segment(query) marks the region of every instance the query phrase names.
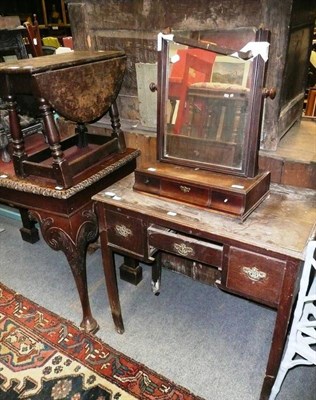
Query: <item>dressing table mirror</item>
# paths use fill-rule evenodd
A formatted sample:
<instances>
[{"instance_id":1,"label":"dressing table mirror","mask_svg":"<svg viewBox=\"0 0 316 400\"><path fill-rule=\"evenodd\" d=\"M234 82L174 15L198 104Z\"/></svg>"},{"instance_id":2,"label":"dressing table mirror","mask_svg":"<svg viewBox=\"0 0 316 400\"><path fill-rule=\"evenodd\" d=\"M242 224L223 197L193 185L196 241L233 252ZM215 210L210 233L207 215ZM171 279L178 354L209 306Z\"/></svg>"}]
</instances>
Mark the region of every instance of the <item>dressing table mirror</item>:
<instances>
[{"instance_id":1,"label":"dressing table mirror","mask_svg":"<svg viewBox=\"0 0 316 400\"><path fill-rule=\"evenodd\" d=\"M258 156L261 120L264 97L274 97L276 91L263 89L269 42L269 31L260 31L242 32L216 33L216 44L211 34L192 33L188 35L167 33L158 35L158 85L151 84L151 90L157 89L158 100L157 139L157 163L143 166L135 171L135 180L134 189L148 193L169 198L244 219L248 216L265 197L269 190L270 172L258 172Z\"/></svg>"}]
</instances>

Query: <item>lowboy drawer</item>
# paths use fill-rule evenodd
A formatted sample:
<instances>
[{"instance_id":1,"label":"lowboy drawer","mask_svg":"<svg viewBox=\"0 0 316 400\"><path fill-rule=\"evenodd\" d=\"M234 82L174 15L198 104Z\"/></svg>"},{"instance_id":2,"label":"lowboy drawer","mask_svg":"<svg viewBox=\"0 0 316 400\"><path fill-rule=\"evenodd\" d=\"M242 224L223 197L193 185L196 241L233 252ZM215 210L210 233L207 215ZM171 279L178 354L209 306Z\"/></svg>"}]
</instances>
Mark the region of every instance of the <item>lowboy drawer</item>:
<instances>
[{"instance_id":1,"label":"lowboy drawer","mask_svg":"<svg viewBox=\"0 0 316 400\"><path fill-rule=\"evenodd\" d=\"M278 304L284 277L286 262L277 259L252 252L239 249L234 247L229 247L228 264L226 287L237 293L248 296L265 304L275 306Z\"/></svg>"},{"instance_id":2,"label":"lowboy drawer","mask_svg":"<svg viewBox=\"0 0 316 400\"><path fill-rule=\"evenodd\" d=\"M119 214L121 213L106 210L106 220L108 231L108 236L109 244L114 246L119 249L126 250L133 254L137 254L143 256L144 252L144 236L142 220L137 218L131 217L125 214Z\"/></svg>"},{"instance_id":3,"label":"lowboy drawer","mask_svg":"<svg viewBox=\"0 0 316 400\"><path fill-rule=\"evenodd\" d=\"M215 243L213 243L183 235L163 228L156 225L153 225L148 228L148 245L161 250L199 262L220 268L222 265L222 260L223 246Z\"/></svg>"}]
</instances>

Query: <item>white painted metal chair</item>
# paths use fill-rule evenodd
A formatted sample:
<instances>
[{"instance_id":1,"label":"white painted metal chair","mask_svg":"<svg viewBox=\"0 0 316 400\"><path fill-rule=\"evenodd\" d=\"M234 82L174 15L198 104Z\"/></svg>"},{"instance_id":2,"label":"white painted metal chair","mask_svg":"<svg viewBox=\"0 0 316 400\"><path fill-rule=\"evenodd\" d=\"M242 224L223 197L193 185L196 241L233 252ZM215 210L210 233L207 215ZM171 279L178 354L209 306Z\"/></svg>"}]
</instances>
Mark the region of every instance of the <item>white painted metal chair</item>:
<instances>
[{"instance_id":1,"label":"white painted metal chair","mask_svg":"<svg viewBox=\"0 0 316 400\"><path fill-rule=\"evenodd\" d=\"M316 242L315 240L308 243L302 276L300 281L300 285L297 302L285 352L283 356L276 380L272 389L269 400L274 400L279 392L283 381L289 369L299 365L316 365L316 277Z\"/></svg>"}]
</instances>

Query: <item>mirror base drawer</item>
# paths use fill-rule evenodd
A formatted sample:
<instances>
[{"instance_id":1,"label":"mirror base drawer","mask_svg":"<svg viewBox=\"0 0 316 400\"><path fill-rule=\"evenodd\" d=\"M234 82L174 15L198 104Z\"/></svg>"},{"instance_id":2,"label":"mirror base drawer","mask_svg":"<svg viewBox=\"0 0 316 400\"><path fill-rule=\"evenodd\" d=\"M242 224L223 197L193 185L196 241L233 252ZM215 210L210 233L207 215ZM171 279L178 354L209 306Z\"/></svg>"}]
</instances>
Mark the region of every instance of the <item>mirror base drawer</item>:
<instances>
[{"instance_id":1,"label":"mirror base drawer","mask_svg":"<svg viewBox=\"0 0 316 400\"><path fill-rule=\"evenodd\" d=\"M196 206L237 217L244 221L250 214L263 200L269 192L270 180L270 172L265 172L253 178L238 177L205 170L175 166L171 164L157 162L150 165L140 168L135 171L135 182L133 188L135 190L171 199Z\"/></svg>"}]
</instances>

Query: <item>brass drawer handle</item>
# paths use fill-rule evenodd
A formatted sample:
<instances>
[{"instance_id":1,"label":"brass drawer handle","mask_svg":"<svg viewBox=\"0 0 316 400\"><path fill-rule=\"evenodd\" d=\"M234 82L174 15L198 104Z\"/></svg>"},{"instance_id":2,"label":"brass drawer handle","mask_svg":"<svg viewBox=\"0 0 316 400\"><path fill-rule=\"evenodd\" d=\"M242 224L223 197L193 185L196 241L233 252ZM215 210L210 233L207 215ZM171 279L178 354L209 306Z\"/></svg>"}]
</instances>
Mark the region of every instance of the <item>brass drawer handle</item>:
<instances>
[{"instance_id":1,"label":"brass drawer handle","mask_svg":"<svg viewBox=\"0 0 316 400\"><path fill-rule=\"evenodd\" d=\"M116 225L115 228L115 232L119 235L125 237L132 236L132 230L128 228L124 225Z\"/></svg>"},{"instance_id":2,"label":"brass drawer handle","mask_svg":"<svg viewBox=\"0 0 316 400\"><path fill-rule=\"evenodd\" d=\"M188 246L183 243L179 244L178 243L174 243L173 248L174 246L175 251L179 254L183 256L193 256L194 254L194 250L193 248Z\"/></svg>"},{"instance_id":3,"label":"brass drawer handle","mask_svg":"<svg viewBox=\"0 0 316 400\"><path fill-rule=\"evenodd\" d=\"M246 276L251 280L257 282L263 280L267 277L267 274L263 271L261 271L255 266L251 268L249 267L245 267L245 265L242 269Z\"/></svg>"},{"instance_id":4,"label":"brass drawer handle","mask_svg":"<svg viewBox=\"0 0 316 400\"><path fill-rule=\"evenodd\" d=\"M183 185L180 185L180 189L183 193L187 193L190 192L191 188Z\"/></svg>"}]
</instances>

